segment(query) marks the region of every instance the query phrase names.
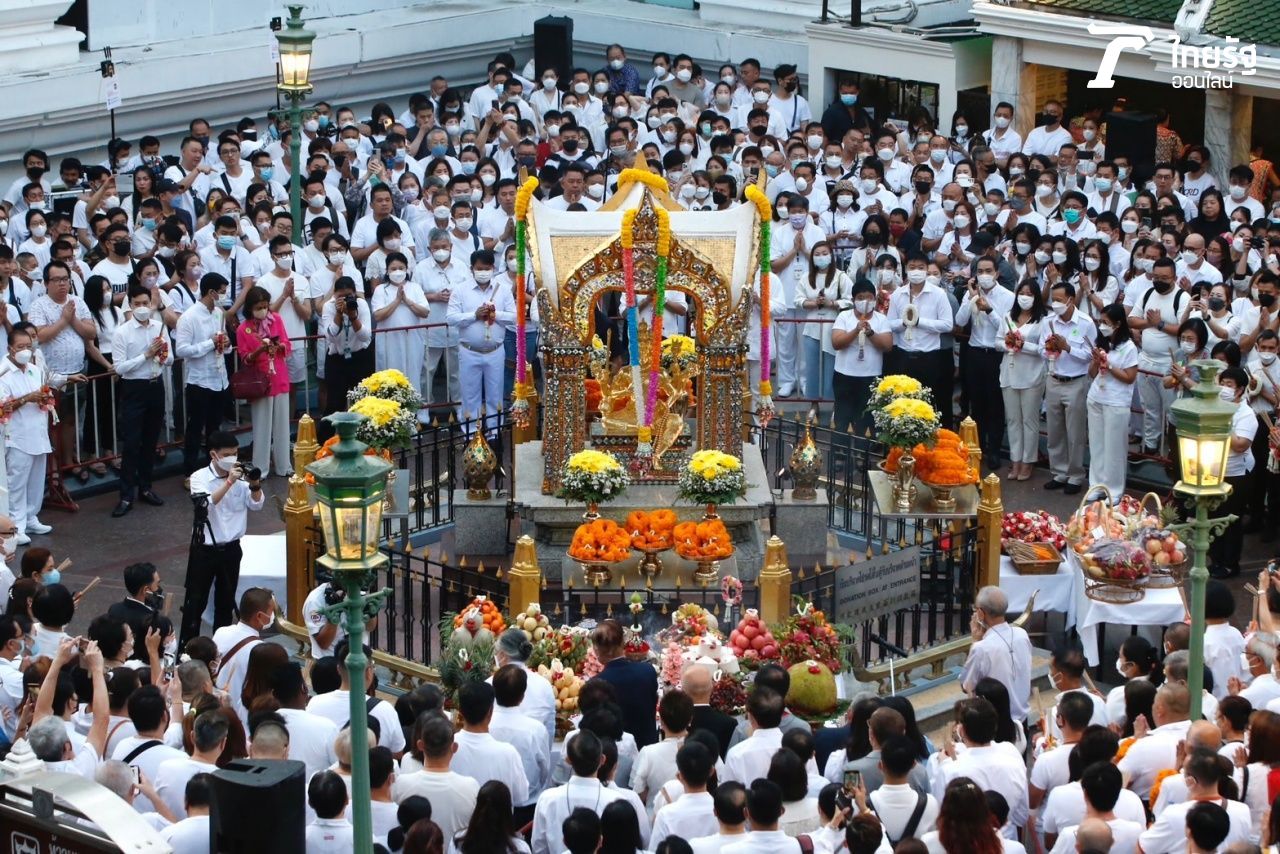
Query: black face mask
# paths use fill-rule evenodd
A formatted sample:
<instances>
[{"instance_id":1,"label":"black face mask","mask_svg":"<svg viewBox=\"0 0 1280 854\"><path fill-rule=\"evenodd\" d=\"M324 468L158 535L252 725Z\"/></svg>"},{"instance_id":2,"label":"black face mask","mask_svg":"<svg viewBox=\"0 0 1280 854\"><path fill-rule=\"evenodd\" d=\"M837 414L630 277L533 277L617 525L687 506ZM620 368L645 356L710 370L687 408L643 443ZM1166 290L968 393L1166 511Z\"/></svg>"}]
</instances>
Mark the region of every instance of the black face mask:
<instances>
[{"instance_id":1,"label":"black face mask","mask_svg":"<svg viewBox=\"0 0 1280 854\"><path fill-rule=\"evenodd\" d=\"M931 192L932 187L932 183L923 181L914 182L914 187L917 193L922 194L927 194Z\"/></svg>"},{"instance_id":2,"label":"black face mask","mask_svg":"<svg viewBox=\"0 0 1280 854\"><path fill-rule=\"evenodd\" d=\"M1049 127L1054 127L1059 123L1060 117L1053 115L1044 115L1044 126Z\"/></svg>"},{"instance_id":3,"label":"black face mask","mask_svg":"<svg viewBox=\"0 0 1280 854\"><path fill-rule=\"evenodd\" d=\"M1165 294L1169 292L1173 286L1172 282L1153 281L1153 288L1160 294Z\"/></svg>"},{"instance_id":4,"label":"black face mask","mask_svg":"<svg viewBox=\"0 0 1280 854\"><path fill-rule=\"evenodd\" d=\"M788 92L794 92L797 88L798 85L796 81L789 81L784 84L784 89Z\"/></svg>"},{"instance_id":5,"label":"black face mask","mask_svg":"<svg viewBox=\"0 0 1280 854\"><path fill-rule=\"evenodd\" d=\"M1258 301L1260 306L1266 308L1272 307L1275 303L1276 299L1276 295L1268 293L1264 294L1259 294Z\"/></svg>"},{"instance_id":6,"label":"black face mask","mask_svg":"<svg viewBox=\"0 0 1280 854\"><path fill-rule=\"evenodd\" d=\"M753 136L764 136L767 130L767 125L763 126L758 125L756 126L751 126L750 131Z\"/></svg>"},{"instance_id":7,"label":"black face mask","mask_svg":"<svg viewBox=\"0 0 1280 854\"><path fill-rule=\"evenodd\" d=\"M868 244L879 244L881 237L881 233L877 230L872 230L865 233L865 239Z\"/></svg>"},{"instance_id":8,"label":"black face mask","mask_svg":"<svg viewBox=\"0 0 1280 854\"><path fill-rule=\"evenodd\" d=\"M42 176L46 171L43 167L35 166L36 167L31 167L26 170L26 174L30 181L34 183L38 182Z\"/></svg>"},{"instance_id":9,"label":"black face mask","mask_svg":"<svg viewBox=\"0 0 1280 854\"><path fill-rule=\"evenodd\" d=\"M1225 300L1220 297L1212 297L1208 299L1208 306L1211 311L1215 312L1220 311L1225 308Z\"/></svg>"},{"instance_id":10,"label":"black face mask","mask_svg":"<svg viewBox=\"0 0 1280 854\"><path fill-rule=\"evenodd\" d=\"M113 242L113 248L116 255L128 255L131 248L131 242L127 240L118 240Z\"/></svg>"},{"instance_id":11,"label":"black face mask","mask_svg":"<svg viewBox=\"0 0 1280 854\"><path fill-rule=\"evenodd\" d=\"M719 191L713 191L712 196L713 204L717 207L722 207L727 203L728 199L726 195Z\"/></svg>"},{"instance_id":12,"label":"black face mask","mask_svg":"<svg viewBox=\"0 0 1280 854\"><path fill-rule=\"evenodd\" d=\"M524 156L516 158L518 165L531 168L536 164L536 157L532 156Z\"/></svg>"},{"instance_id":13,"label":"black face mask","mask_svg":"<svg viewBox=\"0 0 1280 854\"><path fill-rule=\"evenodd\" d=\"M565 152L574 153L578 150L578 140L574 139L567 139L562 142L562 147Z\"/></svg>"}]
</instances>

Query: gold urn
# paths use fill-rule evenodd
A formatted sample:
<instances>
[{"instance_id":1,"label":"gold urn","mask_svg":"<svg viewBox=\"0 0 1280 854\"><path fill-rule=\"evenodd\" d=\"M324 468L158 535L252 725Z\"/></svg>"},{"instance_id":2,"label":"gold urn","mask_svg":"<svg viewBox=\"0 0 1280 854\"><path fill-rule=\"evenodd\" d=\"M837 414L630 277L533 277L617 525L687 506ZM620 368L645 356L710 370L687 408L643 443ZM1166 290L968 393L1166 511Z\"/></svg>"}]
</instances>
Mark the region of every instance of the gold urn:
<instances>
[{"instance_id":1,"label":"gold urn","mask_svg":"<svg viewBox=\"0 0 1280 854\"><path fill-rule=\"evenodd\" d=\"M810 425L806 424L804 439L794 448L789 461L789 469L793 485L793 499L800 501L814 501L817 495L816 489L823 467L823 457L812 438Z\"/></svg>"},{"instance_id":2,"label":"gold urn","mask_svg":"<svg viewBox=\"0 0 1280 854\"><path fill-rule=\"evenodd\" d=\"M463 455L463 470L464 480L468 490L468 498L472 500L488 500L493 496L488 486L497 468L498 461L484 436L484 430L477 430L474 436L465 449Z\"/></svg>"}]
</instances>

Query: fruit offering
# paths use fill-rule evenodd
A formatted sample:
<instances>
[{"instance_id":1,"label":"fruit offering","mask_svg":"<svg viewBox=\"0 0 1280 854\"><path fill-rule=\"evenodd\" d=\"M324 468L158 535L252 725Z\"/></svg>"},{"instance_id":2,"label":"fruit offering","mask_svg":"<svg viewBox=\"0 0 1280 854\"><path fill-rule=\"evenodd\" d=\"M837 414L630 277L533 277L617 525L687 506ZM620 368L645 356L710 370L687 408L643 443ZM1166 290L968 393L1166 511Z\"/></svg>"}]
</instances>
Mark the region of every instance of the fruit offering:
<instances>
[{"instance_id":1,"label":"fruit offering","mask_svg":"<svg viewBox=\"0 0 1280 854\"><path fill-rule=\"evenodd\" d=\"M709 703L711 707L726 714L733 715L739 715L744 711L747 701L747 694L739 679L728 675L722 675L720 679L714 683Z\"/></svg>"},{"instance_id":2,"label":"fruit offering","mask_svg":"<svg viewBox=\"0 0 1280 854\"><path fill-rule=\"evenodd\" d=\"M552 684L556 694L556 710L572 713L578 709L578 698L583 682L572 670L565 670Z\"/></svg>"},{"instance_id":3,"label":"fruit offering","mask_svg":"<svg viewBox=\"0 0 1280 854\"><path fill-rule=\"evenodd\" d=\"M686 638L691 640L700 638L704 635L718 631L718 625L715 617L698 604L689 602L681 604L672 615L672 626L676 629Z\"/></svg>"},{"instance_id":4,"label":"fruit offering","mask_svg":"<svg viewBox=\"0 0 1280 854\"><path fill-rule=\"evenodd\" d=\"M553 632L552 628L548 619L542 612L540 603L529 603L523 612L512 615L511 620L511 625L522 630L531 643L537 643Z\"/></svg>"},{"instance_id":5,"label":"fruit offering","mask_svg":"<svg viewBox=\"0 0 1280 854\"><path fill-rule=\"evenodd\" d=\"M624 655L631 661L643 661L648 659L651 651L650 645L645 638L642 631L637 627L633 626L624 628Z\"/></svg>"},{"instance_id":6,"label":"fruit offering","mask_svg":"<svg viewBox=\"0 0 1280 854\"><path fill-rule=\"evenodd\" d=\"M502 633L507 627L500 610L488 597L481 595L476 597L454 617L454 624L455 629L463 626L464 619L469 611L475 609L479 611L484 627L496 636Z\"/></svg>"},{"instance_id":7,"label":"fruit offering","mask_svg":"<svg viewBox=\"0 0 1280 854\"><path fill-rule=\"evenodd\" d=\"M798 610L797 614L786 622L777 636L780 661L787 667L812 659L824 665L833 673L839 672L841 654L838 636L827 622L823 612L812 607L811 603L804 603Z\"/></svg>"},{"instance_id":8,"label":"fruit offering","mask_svg":"<svg viewBox=\"0 0 1280 854\"><path fill-rule=\"evenodd\" d=\"M1066 531L1058 517L1043 510L1038 511L1021 511L1005 513L1002 520L1001 542L1002 548L1011 540L1029 543L1049 543L1062 552L1066 549Z\"/></svg>"},{"instance_id":9,"label":"fruit offering","mask_svg":"<svg viewBox=\"0 0 1280 854\"><path fill-rule=\"evenodd\" d=\"M733 553L733 543L722 520L714 519L698 522L684 522L674 526L675 550L678 555L688 560L699 561L709 561L727 558Z\"/></svg>"},{"instance_id":10,"label":"fruit offering","mask_svg":"<svg viewBox=\"0 0 1280 854\"><path fill-rule=\"evenodd\" d=\"M1111 507L1103 500L1099 499L1082 506L1071 518L1067 530L1067 536L1073 550L1078 554L1083 554L1091 549L1096 542L1103 540L1120 540L1127 539L1128 527L1128 514L1123 511L1123 503L1118 507Z\"/></svg>"},{"instance_id":11,"label":"fruit offering","mask_svg":"<svg viewBox=\"0 0 1280 854\"><path fill-rule=\"evenodd\" d=\"M631 536L614 521L606 519L597 519L588 523L581 524L575 531L568 555L575 560L585 563L615 563L628 559L631 549Z\"/></svg>"},{"instance_id":12,"label":"fruit offering","mask_svg":"<svg viewBox=\"0 0 1280 854\"><path fill-rule=\"evenodd\" d=\"M536 669L541 665L549 666L558 661L565 667L576 672L581 670L590 648L589 634L585 629L571 627L566 625L545 636L540 642L534 643L534 647L526 666Z\"/></svg>"},{"instance_id":13,"label":"fruit offering","mask_svg":"<svg viewBox=\"0 0 1280 854\"><path fill-rule=\"evenodd\" d=\"M1085 574L1091 578L1101 581L1132 581L1149 576L1151 571L1151 561L1146 549L1129 540L1103 538L1093 541L1087 549L1079 554Z\"/></svg>"},{"instance_id":14,"label":"fruit offering","mask_svg":"<svg viewBox=\"0 0 1280 854\"><path fill-rule=\"evenodd\" d=\"M1186 547L1175 532L1152 526L1145 526L1139 530L1137 540L1155 566L1161 567L1170 566L1179 566L1186 561Z\"/></svg>"},{"instance_id":15,"label":"fruit offering","mask_svg":"<svg viewBox=\"0 0 1280 854\"><path fill-rule=\"evenodd\" d=\"M744 666L751 668L757 666L764 661L772 661L778 657L779 649L777 642L766 624L760 620L758 610L748 608L737 626L730 634L729 644L732 649Z\"/></svg>"},{"instance_id":16,"label":"fruit offering","mask_svg":"<svg viewBox=\"0 0 1280 854\"><path fill-rule=\"evenodd\" d=\"M631 544L635 549L648 552L662 551L670 548L673 540L673 532L677 520L674 512L668 509L661 509L647 512L638 510L627 515L626 526L631 538Z\"/></svg>"}]
</instances>

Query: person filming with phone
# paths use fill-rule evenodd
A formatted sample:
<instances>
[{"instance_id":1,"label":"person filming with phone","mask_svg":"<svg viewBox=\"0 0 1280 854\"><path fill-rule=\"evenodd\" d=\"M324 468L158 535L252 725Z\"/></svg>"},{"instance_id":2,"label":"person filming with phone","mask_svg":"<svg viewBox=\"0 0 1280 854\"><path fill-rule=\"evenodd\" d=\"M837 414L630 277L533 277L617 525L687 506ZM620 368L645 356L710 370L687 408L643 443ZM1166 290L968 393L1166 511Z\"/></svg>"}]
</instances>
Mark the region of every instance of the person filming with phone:
<instances>
[{"instance_id":1,"label":"person filming with phone","mask_svg":"<svg viewBox=\"0 0 1280 854\"><path fill-rule=\"evenodd\" d=\"M184 604L179 649L184 648L188 640L201 634L201 620L212 588L215 584L213 630L232 623L242 552L240 541L246 531L249 511L260 511L264 504L261 470L238 461L239 446L235 436L225 431L216 431L209 439L210 464L191 475L191 494L195 509L194 528L185 586L186 596Z\"/></svg>"}]
</instances>

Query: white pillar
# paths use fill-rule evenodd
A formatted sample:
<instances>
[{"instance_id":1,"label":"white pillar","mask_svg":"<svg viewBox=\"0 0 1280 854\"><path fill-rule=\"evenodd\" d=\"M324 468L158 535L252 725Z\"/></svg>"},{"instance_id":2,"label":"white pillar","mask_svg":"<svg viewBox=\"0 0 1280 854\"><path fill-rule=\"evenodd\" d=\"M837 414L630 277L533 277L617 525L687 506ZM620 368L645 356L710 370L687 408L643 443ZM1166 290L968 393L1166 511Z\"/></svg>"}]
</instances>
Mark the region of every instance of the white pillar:
<instances>
[{"instance_id":1,"label":"white pillar","mask_svg":"<svg viewBox=\"0 0 1280 854\"><path fill-rule=\"evenodd\" d=\"M71 27L55 26L54 22L71 6L71 0L0 0L0 75L8 75L74 65L80 59L78 46L85 36Z\"/></svg>"},{"instance_id":2,"label":"white pillar","mask_svg":"<svg viewBox=\"0 0 1280 854\"><path fill-rule=\"evenodd\" d=\"M1205 93L1204 139L1211 156L1211 170L1221 186L1226 187L1228 170L1234 165L1248 163L1252 127L1253 101L1252 96L1240 94L1231 89L1207 89Z\"/></svg>"},{"instance_id":3,"label":"white pillar","mask_svg":"<svg viewBox=\"0 0 1280 854\"><path fill-rule=\"evenodd\" d=\"M1035 99L1035 68L1023 62L1022 40L1014 37L998 35L993 38L991 53L991 74L992 110L1001 101L1011 103L1015 107L1014 128L1024 136L1033 127L1036 108Z\"/></svg>"}]
</instances>

